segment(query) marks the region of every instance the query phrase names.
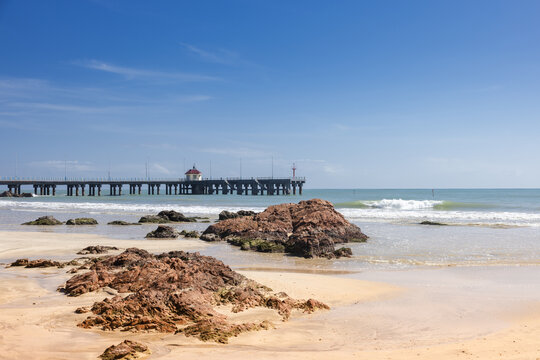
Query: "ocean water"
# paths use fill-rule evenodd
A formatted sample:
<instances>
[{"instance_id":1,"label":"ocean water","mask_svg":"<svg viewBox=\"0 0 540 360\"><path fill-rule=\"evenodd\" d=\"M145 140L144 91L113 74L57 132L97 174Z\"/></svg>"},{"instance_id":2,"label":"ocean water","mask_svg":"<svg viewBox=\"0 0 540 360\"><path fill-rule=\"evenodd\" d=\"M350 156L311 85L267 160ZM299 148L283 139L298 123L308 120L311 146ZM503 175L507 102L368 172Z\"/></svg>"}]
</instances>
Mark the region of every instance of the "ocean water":
<instances>
[{"instance_id":1,"label":"ocean water","mask_svg":"<svg viewBox=\"0 0 540 360\"><path fill-rule=\"evenodd\" d=\"M164 209L173 209L191 216L207 216L214 220L222 209L234 211L241 209L263 211L268 205L318 198L329 200L350 221L360 226L370 238L366 244L352 244L354 259L333 263L334 267L361 268L365 267L464 266L508 264L515 265L540 265L540 189L424 189L390 190L339 189L325 190L305 189L303 195L274 196L228 195L134 195L90 197L67 197L60 192L57 196L39 196L31 198L0 198L0 230L29 230L19 224L48 213L62 220L78 216L93 216L103 225L72 228L61 226L47 231L72 232L91 232L118 238L141 238L149 230L145 227L116 227L104 225L109 221L117 219L136 221L141 215L155 213ZM208 224L199 223L182 225L200 231L205 229ZM449 226L427 226L418 224L426 220L440 222Z\"/></svg>"}]
</instances>

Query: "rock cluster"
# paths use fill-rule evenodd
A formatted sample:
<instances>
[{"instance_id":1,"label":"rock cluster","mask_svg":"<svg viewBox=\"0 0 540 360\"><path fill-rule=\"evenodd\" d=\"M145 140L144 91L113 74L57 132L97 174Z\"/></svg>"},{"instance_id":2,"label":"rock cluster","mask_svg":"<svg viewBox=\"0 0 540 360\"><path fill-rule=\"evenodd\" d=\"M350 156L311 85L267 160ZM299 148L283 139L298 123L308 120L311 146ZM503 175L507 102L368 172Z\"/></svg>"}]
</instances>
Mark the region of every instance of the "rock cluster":
<instances>
[{"instance_id":1,"label":"rock cluster","mask_svg":"<svg viewBox=\"0 0 540 360\"><path fill-rule=\"evenodd\" d=\"M177 238L180 234L176 229L170 226L163 225L159 225L156 230L149 232L146 236L146 238Z\"/></svg>"},{"instance_id":2,"label":"rock cluster","mask_svg":"<svg viewBox=\"0 0 540 360\"><path fill-rule=\"evenodd\" d=\"M213 257L179 251L175 251L155 256L141 249L131 248L116 256L109 256L92 264L88 272L75 276L68 280L62 290L70 296L76 296L102 288L109 287L121 293L131 293L126 296L115 296L96 303L91 308L92 315L78 325L84 328L98 327L104 330L142 331L153 330L163 332L180 333L207 341L226 343L229 337L236 336L242 332L269 328L271 324L266 321L255 323L231 323L226 316L215 310L215 306L230 305L234 313L255 307L273 308L285 321L295 309L306 312L312 312L318 309L328 309L327 305L312 299L306 301L293 299L283 293L275 293L270 289L244 277Z\"/></svg>"},{"instance_id":3,"label":"rock cluster","mask_svg":"<svg viewBox=\"0 0 540 360\"><path fill-rule=\"evenodd\" d=\"M335 249L335 244L354 242L365 242L368 237L362 233L359 227L350 223L338 212L329 201L314 199L294 204L283 204L268 207L265 211L252 216L242 216L221 221L208 227L201 236L202 240L210 241L225 240L246 250L250 249L267 252L286 252L296 256L309 257L329 257L350 256L350 250Z\"/></svg>"},{"instance_id":4,"label":"rock cluster","mask_svg":"<svg viewBox=\"0 0 540 360\"><path fill-rule=\"evenodd\" d=\"M232 212L225 210L223 210L219 215L219 221L224 220L241 217L246 216L252 216L256 215L256 212L244 210L241 210L237 212Z\"/></svg>"},{"instance_id":5,"label":"rock cluster","mask_svg":"<svg viewBox=\"0 0 540 360\"><path fill-rule=\"evenodd\" d=\"M0 197L16 197L18 198L23 197L27 198L28 197L33 197L33 194L29 193L27 193L15 194L9 191L5 191L1 193L0 192Z\"/></svg>"},{"instance_id":6,"label":"rock cluster","mask_svg":"<svg viewBox=\"0 0 540 360\"><path fill-rule=\"evenodd\" d=\"M81 264L76 260L72 260L68 262L60 262L48 259L43 259L31 260L25 258L21 259L18 259L14 262L9 265L12 267L39 268L55 267L62 268L66 266L77 266Z\"/></svg>"},{"instance_id":7,"label":"rock cluster","mask_svg":"<svg viewBox=\"0 0 540 360\"><path fill-rule=\"evenodd\" d=\"M23 223L22 225L59 225L63 224L62 222L56 219L52 216L44 216L36 219L36 220Z\"/></svg>"},{"instance_id":8,"label":"rock cluster","mask_svg":"<svg viewBox=\"0 0 540 360\"><path fill-rule=\"evenodd\" d=\"M67 220L66 225L97 225L98 223L95 219L91 218L74 218L76 219L71 219Z\"/></svg>"},{"instance_id":9,"label":"rock cluster","mask_svg":"<svg viewBox=\"0 0 540 360\"><path fill-rule=\"evenodd\" d=\"M136 342L128 340L124 340L123 342L117 345L113 345L107 348L100 357L103 360L129 360L141 358L142 356L149 355L150 351L146 345Z\"/></svg>"},{"instance_id":10,"label":"rock cluster","mask_svg":"<svg viewBox=\"0 0 540 360\"><path fill-rule=\"evenodd\" d=\"M89 246L85 248L78 252L77 253L78 255L97 254L101 254L108 253L108 251L113 250L118 250L118 248L113 246L112 246L93 245L95 246Z\"/></svg>"},{"instance_id":11,"label":"rock cluster","mask_svg":"<svg viewBox=\"0 0 540 360\"><path fill-rule=\"evenodd\" d=\"M196 222L196 218L187 217L181 213L173 210L165 210L160 212L156 215L150 215L144 216L140 218L139 223L156 223L161 224L165 223L184 222Z\"/></svg>"}]
</instances>

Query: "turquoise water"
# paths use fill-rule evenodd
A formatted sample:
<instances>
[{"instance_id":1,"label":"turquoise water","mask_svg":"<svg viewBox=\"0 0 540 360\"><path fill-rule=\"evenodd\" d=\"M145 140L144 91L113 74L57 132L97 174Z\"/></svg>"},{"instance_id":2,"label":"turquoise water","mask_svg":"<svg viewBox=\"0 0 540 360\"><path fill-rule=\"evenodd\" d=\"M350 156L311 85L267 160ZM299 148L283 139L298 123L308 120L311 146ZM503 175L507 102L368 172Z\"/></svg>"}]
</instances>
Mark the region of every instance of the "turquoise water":
<instances>
[{"instance_id":1,"label":"turquoise water","mask_svg":"<svg viewBox=\"0 0 540 360\"><path fill-rule=\"evenodd\" d=\"M429 220L462 225L540 226L540 189L453 189L361 190L339 189L327 190L307 189L302 196L290 196L189 195L175 196L124 195L120 197L103 196L99 197L67 197L61 193L57 196L40 196L27 199L0 199L0 211L36 211L43 210L64 212L115 213L133 213L154 212L166 208L170 208L190 214L215 216L222 210L252 209L260 212L269 205L318 198L329 200L348 218L353 220L401 223L414 223L425 220Z\"/></svg>"},{"instance_id":2,"label":"turquoise water","mask_svg":"<svg viewBox=\"0 0 540 360\"><path fill-rule=\"evenodd\" d=\"M24 222L48 214L64 221L72 217L89 216L96 218L101 225L85 227L61 226L39 230L66 233L85 232L103 235L117 239L143 239L146 233L151 230L149 226L116 227L105 225L109 221L119 219L136 222L141 215L155 213L164 209L173 209L189 215L205 216L215 219L220 211L246 209L261 211L273 204L319 198L331 201L348 220L358 225L370 238L366 244L350 244L355 256L351 259L337 260L329 266L334 268L359 269L370 267L394 268L423 266L536 265L540 265L540 189L459 189L378 190L325 190L307 189L302 196L249 196L229 195L161 196L134 195L91 197L43 196L31 198L9 199L0 199L0 230L23 231L38 230L19 225ZM237 249L224 244L215 244L205 251L226 261L230 255L238 262ZM249 263L283 262L284 266L292 260L287 257L270 257L260 254L247 254L242 252L240 258L250 259ZM203 231L209 223L189 223L177 227ZM423 220L442 222L450 226L432 226L418 225Z\"/></svg>"}]
</instances>

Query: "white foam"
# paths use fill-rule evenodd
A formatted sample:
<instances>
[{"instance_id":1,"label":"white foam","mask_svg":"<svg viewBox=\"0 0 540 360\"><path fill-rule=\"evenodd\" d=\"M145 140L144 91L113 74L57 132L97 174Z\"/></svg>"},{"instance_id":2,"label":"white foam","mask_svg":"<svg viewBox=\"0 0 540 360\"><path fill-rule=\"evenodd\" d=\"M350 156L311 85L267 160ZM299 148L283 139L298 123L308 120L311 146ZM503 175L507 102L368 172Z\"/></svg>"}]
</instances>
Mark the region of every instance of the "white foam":
<instances>
[{"instance_id":1,"label":"white foam","mask_svg":"<svg viewBox=\"0 0 540 360\"><path fill-rule=\"evenodd\" d=\"M67 212L80 211L84 212L109 213L125 212L130 213L155 213L165 209L169 210L173 210L188 214L193 214L216 215L225 210L230 211L249 210L259 212L264 210L264 208L258 207L245 207L225 206L221 207L213 206L182 205L166 203L154 204L138 204L79 202L75 203L67 202L34 202L11 201L8 200L4 201L0 201L0 209L19 210L24 211L45 210L63 212Z\"/></svg>"},{"instance_id":2,"label":"white foam","mask_svg":"<svg viewBox=\"0 0 540 360\"><path fill-rule=\"evenodd\" d=\"M410 210L431 209L435 206L443 203L443 201L427 200L414 200L392 199L383 199L376 201L364 201L363 203L367 206L372 208L385 209L406 210Z\"/></svg>"},{"instance_id":3,"label":"white foam","mask_svg":"<svg viewBox=\"0 0 540 360\"><path fill-rule=\"evenodd\" d=\"M534 226L540 226L540 214L536 213L492 211L487 212L473 211L438 211L412 210L400 211L388 209L383 210L379 209L362 209L342 208L338 210L347 218L354 220L360 220L367 221L371 220L384 221L396 221L400 220L404 221L417 222L425 220L462 224L481 223L511 225Z\"/></svg>"}]
</instances>

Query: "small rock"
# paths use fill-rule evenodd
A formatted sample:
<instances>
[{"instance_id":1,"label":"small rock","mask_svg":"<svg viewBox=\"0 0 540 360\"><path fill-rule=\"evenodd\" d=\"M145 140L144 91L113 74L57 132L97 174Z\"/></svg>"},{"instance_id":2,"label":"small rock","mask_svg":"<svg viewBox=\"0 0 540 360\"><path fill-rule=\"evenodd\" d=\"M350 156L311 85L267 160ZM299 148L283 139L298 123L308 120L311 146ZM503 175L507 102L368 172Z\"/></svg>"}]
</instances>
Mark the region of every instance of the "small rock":
<instances>
[{"instance_id":1,"label":"small rock","mask_svg":"<svg viewBox=\"0 0 540 360\"><path fill-rule=\"evenodd\" d=\"M124 340L123 342L117 345L113 345L106 349L99 357L103 360L110 360L125 359L123 360L132 359L136 359L142 356L151 354L147 346L140 343L128 340Z\"/></svg>"},{"instance_id":2,"label":"small rock","mask_svg":"<svg viewBox=\"0 0 540 360\"><path fill-rule=\"evenodd\" d=\"M76 253L80 255L95 254L101 254L106 253L110 250L118 250L118 248L113 246L108 246L97 245L93 246L89 246L85 248L78 252Z\"/></svg>"},{"instance_id":3,"label":"small rock","mask_svg":"<svg viewBox=\"0 0 540 360\"><path fill-rule=\"evenodd\" d=\"M139 223L131 223L124 221L120 220L116 220L108 223L108 225L119 225L123 226L132 225L142 225Z\"/></svg>"},{"instance_id":4,"label":"small rock","mask_svg":"<svg viewBox=\"0 0 540 360\"><path fill-rule=\"evenodd\" d=\"M446 226L447 224L437 222L429 221L423 221L419 224L421 225L425 225L440 226Z\"/></svg>"},{"instance_id":5,"label":"small rock","mask_svg":"<svg viewBox=\"0 0 540 360\"><path fill-rule=\"evenodd\" d=\"M157 229L153 231L148 233L145 238L176 238L179 236L179 232L175 229L172 227L164 225L159 225Z\"/></svg>"},{"instance_id":6,"label":"small rock","mask_svg":"<svg viewBox=\"0 0 540 360\"><path fill-rule=\"evenodd\" d=\"M74 219L69 219L66 223L66 225L97 225L98 223L95 219L91 218L78 218Z\"/></svg>"},{"instance_id":7,"label":"small rock","mask_svg":"<svg viewBox=\"0 0 540 360\"><path fill-rule=\"evenodd\" d=\"M199 232L194 230L195 231L189 231L183 230L180 232L180 236L181 235L188 238L198 238L200 237L200 233Z\"/></svg>"}]
</instances>

